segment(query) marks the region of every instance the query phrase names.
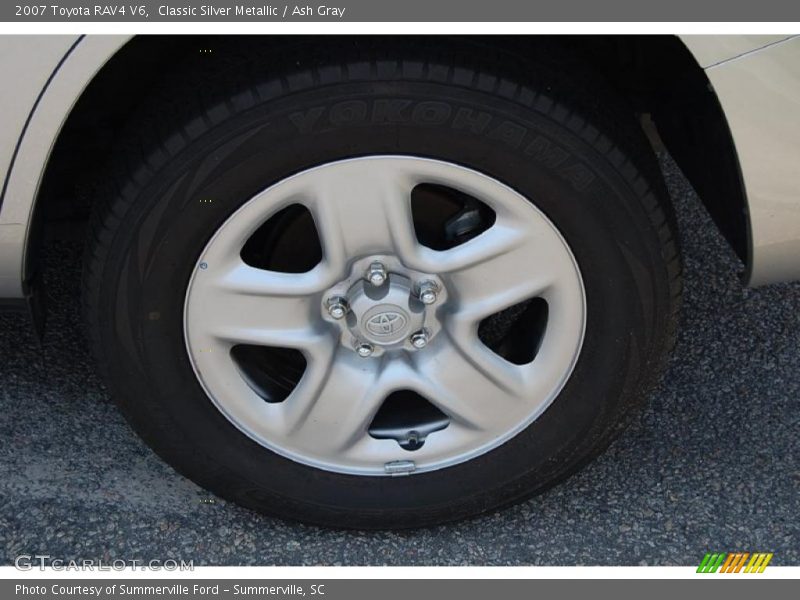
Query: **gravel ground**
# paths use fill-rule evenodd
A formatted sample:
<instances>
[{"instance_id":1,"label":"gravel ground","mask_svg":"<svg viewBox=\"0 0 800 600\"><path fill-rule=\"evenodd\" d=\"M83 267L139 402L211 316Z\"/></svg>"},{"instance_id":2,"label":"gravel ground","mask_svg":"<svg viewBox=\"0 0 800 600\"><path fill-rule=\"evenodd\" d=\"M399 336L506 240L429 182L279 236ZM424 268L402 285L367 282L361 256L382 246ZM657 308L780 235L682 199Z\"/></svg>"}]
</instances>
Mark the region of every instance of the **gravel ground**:
<instances>
[{"instance_id":1,"label":"gravel ground","mask_svg":"<svg viewBox=\"0 0 800 600\"><path fill-rule=\"evenodd\" d=\"M46 553L59 558L193 559L195 564L476 565L668 565L697 564L706 551L775 551L774 564L800 564L800 499L800 417L800 285L782 285L753 290L742 289L736 273L742 268L714 229L691 188L669 159L664 159L664 171L679 211L686 262L685 310L678 345L665 378L643 415L605 454L572 479L545 494L506 511L459 524L417 531L370 533L332 531L270 519L216 499L168 468L135 437L115 408L93 370L84 345L77 297L81 250L78 243L55 243L47 250L51 314L46 339L40 349L21 317L0 317L0 531L1 563L10 563L17 554Z\"/></svg>"}]
</instances>

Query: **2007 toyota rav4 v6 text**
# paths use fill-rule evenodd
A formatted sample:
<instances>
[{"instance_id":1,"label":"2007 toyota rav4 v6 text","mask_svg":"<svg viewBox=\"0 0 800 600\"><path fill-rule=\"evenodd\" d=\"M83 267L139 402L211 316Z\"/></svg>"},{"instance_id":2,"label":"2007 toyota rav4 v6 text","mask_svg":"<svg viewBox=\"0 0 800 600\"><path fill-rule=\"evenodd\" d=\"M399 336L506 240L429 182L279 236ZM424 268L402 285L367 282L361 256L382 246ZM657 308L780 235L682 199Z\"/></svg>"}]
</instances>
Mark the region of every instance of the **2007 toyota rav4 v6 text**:
<instances>
[{"instance_id":1,"label":"2007 toyota rav4 v6 text","mask_svg":"<svg viewBox=\"0 0 800 600\"><path fill-rule=\"evenodd\" d=\"M42 323L38 231L68 217L87 221L83 292L88 339L111 392L134 429L172 466L216 494L270 514L343 527L413 527L457 519L518 501L553 485L603 450L647 396L675 340L683 281L676 220L652 147L664 143L745 265L744 285L800 279L800 36L373 37L7 36L0 38L0 180L0 297L5 307L21 307Z\"/></svg>"}]
</instances>

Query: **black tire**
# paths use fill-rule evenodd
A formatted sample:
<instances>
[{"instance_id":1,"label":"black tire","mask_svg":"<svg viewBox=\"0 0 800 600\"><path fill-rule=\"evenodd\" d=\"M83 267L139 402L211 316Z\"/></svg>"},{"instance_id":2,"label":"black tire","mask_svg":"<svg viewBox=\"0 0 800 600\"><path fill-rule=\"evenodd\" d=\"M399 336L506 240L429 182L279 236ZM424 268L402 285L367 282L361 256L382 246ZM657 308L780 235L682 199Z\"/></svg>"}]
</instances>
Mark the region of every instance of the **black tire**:
<instances>
[{"instance_id":1,"label":"black tire","mask_svg":"<svg viewBox=\"0 0 800 600\"><path fill-rule=\"evenodd\" d=\"M177 86L150 102L115 156L111 191L96 205L84 277L85 306L93 348L114 397L136 432L176 470L224 498L272 515L337 527L368 528L415 527L459 519L520 501L560 481L602 451L620 430L658 376L674 339L681 286L680 260L669 202L653 155L632 115L617 110L618 98L594 88L585 92L568 82L551 85L499 68L473 68L469 61L446 56L407 58L376 53L351 59L321 60L276 74L249 64L219 66L214 73L203 73L203 91ZM247 438L214 407L195 378L184 344L182 315L185 291L197 257L213 233L235 209L265 187L303 169L343 158L373 154L410 154L447 160L484 172L533 199L566 238L583 274L588 310L586 335L579 361L561 394L541 417L505 444L465 464L403 478L359 477L318 470L281 457ZM402 111L382 112L391 100L401 100ZM478 114L489 115L485 125L465 119ZM224 199L210 205L194 201L206 196Z\"/></svg>"}]
</instances>

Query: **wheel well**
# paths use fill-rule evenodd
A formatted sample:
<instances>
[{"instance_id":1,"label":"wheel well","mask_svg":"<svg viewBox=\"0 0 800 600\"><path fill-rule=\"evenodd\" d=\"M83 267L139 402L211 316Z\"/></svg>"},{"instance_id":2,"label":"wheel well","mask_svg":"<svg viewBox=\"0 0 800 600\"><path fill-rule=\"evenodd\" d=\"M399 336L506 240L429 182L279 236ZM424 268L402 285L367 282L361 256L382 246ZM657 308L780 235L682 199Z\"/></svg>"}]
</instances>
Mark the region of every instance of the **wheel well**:
<instances>
[{"instance_id":1,"label":"wheel well","mask_svg":"<svg viewBox=\"0 0 800 600\"><path fill-rule=\"evenodd\" d=\"M389 42L394 48L407 44L409 48L443 49L457 47L467 58L493 56L498 62L511 55L518 63L543 53L557 57L562 69L588 72L616 90L627 102L625 108L641 117L649 116L665 145L694 186L723 234L743 261L749 262L749 227L746 201L734 145L723 112L705 74L681 40L672 36L528 36L430 37L396 36ZM104 66L77 101L54 146L44 175L36 215L56 234L65 224L85 221L90 211L94 188L117 137L143 100L168 78L202 55L203 60L226 60L226 50L234 44L241 46L243 37L140 36L131 40ZM294 64L293 47L305 44L324 45L328 54L352 50L362 45L387 43L369 36L280 37L266 36L246 39L247 49L273 57L276 70Z\"/></svg>"}]
</instances>

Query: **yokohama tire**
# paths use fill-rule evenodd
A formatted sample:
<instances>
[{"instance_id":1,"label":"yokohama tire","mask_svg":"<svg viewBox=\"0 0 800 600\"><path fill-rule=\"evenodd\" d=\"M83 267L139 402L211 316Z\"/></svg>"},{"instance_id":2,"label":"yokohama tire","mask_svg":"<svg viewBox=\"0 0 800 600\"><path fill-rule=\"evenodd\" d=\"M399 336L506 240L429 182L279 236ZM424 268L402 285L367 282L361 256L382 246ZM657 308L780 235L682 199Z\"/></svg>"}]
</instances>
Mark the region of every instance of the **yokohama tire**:
<instances>
[{"instance_id":1,"label":"yokohama tire","mask_svg":"<svg viewBox=\"0 0 800 600\"><path fill-rule=\"evenodd\" d=\"M199 100L187 87L152 101L115 157L111 190L96 207L85 272L85 305L94 350L113 395L133 428L155 451L181 473L220 496L268 514L337 527L376 528L415 527L459 519L519 501L560 481L602 451L646 397L673 342L680 294L680 262L672 216L654 158L632 116L603 116L591 107L616 103L614 95L602 93L591 99L575 88L547 86L519 75L496 76L491 69L471 69L449 57L387 60L377 55L278 72L226 65L208 81L214 92ZM187 287L202 250L224 222L247 201L270 186L306 169L340 160L379 155L415 156L445 161L488 175L531 201L553 223L569 247L581 273L586 302L586 325L582 349L566 385L543 414L507 442L464 463L406 477L365 477L319 469L279 455L245 435L212 403L195 375L185 344L183 313Z\"/></svg>"}]
</instances>

